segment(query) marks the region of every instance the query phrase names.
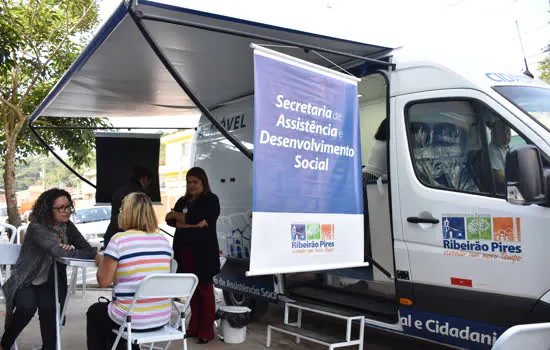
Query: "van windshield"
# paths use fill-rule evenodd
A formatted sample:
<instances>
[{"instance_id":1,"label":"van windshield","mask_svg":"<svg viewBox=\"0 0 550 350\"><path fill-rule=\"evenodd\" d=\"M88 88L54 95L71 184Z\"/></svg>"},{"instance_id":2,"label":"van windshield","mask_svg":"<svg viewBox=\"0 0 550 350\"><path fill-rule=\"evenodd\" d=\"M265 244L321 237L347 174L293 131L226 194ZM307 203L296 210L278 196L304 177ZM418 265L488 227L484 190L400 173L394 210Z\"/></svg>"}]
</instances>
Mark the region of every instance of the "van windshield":
<instances>
[{"instance_id":1,"label":"van windshield","mask_svg":"<svg viewBox=\"0 0 550 350\"><path fill-rule=\"evenodd\" d=\"M543 126L550 132L550 88L519 86L498 86L493 88L503 96Z\"/></svg>"}]
</instances>

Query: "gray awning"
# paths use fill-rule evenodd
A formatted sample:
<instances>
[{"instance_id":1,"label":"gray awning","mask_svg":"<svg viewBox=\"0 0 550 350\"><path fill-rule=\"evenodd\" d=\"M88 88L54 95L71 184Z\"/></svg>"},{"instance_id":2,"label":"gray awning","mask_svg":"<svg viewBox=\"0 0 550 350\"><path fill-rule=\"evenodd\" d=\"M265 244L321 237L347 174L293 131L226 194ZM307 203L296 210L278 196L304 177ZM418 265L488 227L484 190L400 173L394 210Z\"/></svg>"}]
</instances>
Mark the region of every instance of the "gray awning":
<instances>
[{"instance_id":1,"label":"gray awning","mask_svg":"<svg viewBox=\"0 0 550 350\"><path fill-rule=\"evenodd\" d=\"M182 115L190 112L196 115L198 111L193 103L177 84L150 47L131 18L125 5L121 4L77 60L31 116L30 123L42 116L71 117L161 116ZM173 24L145 21L146 26L174 66L204 104L210 109L232 100L253 93L253 61L250 43L267 44L262 41ZM299 43L366 57L389 50L389 48L353 42L275 27L147 1L140 1L138 9L147 14L167 17L293 41ZM330 63L314 53L295 48L276 48L277 50L330 68ZM323 55L338 65L349 63L351 58L332 54Z\"/></svg>"}]
</instances>

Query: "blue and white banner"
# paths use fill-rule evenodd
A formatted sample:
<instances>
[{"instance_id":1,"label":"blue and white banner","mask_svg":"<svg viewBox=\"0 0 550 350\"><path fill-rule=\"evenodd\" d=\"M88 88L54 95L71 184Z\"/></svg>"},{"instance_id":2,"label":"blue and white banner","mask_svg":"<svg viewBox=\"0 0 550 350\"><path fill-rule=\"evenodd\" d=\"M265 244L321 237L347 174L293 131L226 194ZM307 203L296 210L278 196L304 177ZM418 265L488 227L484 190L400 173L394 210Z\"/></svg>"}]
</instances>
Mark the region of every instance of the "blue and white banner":
<instances>
[{"instance_id":1,"label":"blue and white banner","mask_svg":"<svg viewBox=\"0 0 550 350\"><path fill-rule=\"evenodd\" d=\"M311 271L360 266L364 266L363 205L361 182L361 163L357 79L302 60L254 45L255 95L254 180L250 275Z\"/></svg>"}]
</instances>

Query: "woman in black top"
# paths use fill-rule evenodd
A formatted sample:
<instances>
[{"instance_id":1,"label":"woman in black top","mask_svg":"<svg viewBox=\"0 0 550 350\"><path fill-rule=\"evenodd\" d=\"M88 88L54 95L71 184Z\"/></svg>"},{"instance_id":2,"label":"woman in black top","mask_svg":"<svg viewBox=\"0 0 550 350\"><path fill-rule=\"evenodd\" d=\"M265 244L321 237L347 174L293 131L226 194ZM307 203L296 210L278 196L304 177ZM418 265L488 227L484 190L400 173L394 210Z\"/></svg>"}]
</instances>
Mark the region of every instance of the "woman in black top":
<instances>
[{"instance_id":1,"label":"woman in black top","mask_svg":"<svg viewBox=\"0 0 550 350\"><path fill-rule=\"evenodd\" d=\"M211 192L207 176L202 168L194 167L189 170L186 176L187 184L187 190L185 196L179 199L171 212L166 215L166 222L173 227L177 227L173 243L175 258L178 263L178 272L187 273L194 273L199 278L199 284L191 301L191 310L192 314L187 333L188 337L198 338L197 343L204 344L215 338L214 326L215 316L215 301L213 285L213 276L220 272L219 251L216 229L216 224L220 211L219 198Z\"/></svg>"}]
</instances>

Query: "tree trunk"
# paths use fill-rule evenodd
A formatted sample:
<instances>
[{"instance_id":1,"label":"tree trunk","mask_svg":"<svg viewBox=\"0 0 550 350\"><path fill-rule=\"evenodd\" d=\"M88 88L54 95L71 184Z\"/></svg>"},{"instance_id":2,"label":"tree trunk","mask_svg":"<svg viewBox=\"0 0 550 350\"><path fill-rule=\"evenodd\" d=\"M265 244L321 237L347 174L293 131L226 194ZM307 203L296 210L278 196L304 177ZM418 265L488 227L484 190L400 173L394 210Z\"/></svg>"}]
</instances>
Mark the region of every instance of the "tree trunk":
<instances>
[{"instance_id":1,"label":"tree trunk","mask_svg":"<svg viewBox=\"0 0 550 350\"><path fill-rule=\"evenodd\" d=\"M21 223L17 205L16 191L15 164L15 151L16 149L15 144L17 137L7 137L6 144L7 147L4 162L4 177L5 195L8 212L8 220L10 224L19 227Z\"/></svg>"}]
</instances>

